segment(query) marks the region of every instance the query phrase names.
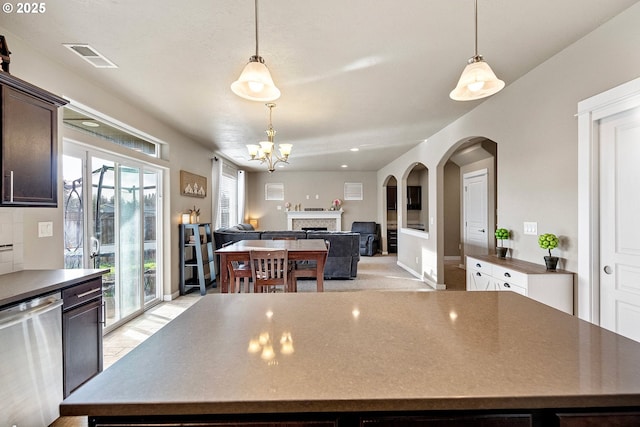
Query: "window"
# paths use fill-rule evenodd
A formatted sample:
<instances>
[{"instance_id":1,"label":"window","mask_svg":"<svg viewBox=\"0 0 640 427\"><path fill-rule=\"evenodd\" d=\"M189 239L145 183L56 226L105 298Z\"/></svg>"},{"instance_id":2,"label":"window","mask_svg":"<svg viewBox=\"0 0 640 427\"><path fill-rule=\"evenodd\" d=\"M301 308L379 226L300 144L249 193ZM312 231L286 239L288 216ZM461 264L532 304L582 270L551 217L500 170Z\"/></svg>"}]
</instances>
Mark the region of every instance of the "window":
<instances>
[{"instance_id":1,"label":"window","mask_svg":"<svg viewBox=\"0 0 640 427\"><path fill-rule=\"evenodd\" d=\"M160 157L160 143L152 137L123 124L118 122L114 119L107 118L96 112L90 110L90 109L72 101L68 106L63 108L63 122L65 126L72 128L78 131L92 135L118 145L125 147L152 157Z\"/></svg>"},{"instance_id":2,"label":"window","mask_svg":"<svg viewBox=\"0 0 640 427\"><path fill-rule=\"evenodd\" d=\"M225 164L222 172L220 186L220 227L225 228L235 225L237 219L238 199L238 186L237 171L229 166Z\"/></svg>"}]
</instances>

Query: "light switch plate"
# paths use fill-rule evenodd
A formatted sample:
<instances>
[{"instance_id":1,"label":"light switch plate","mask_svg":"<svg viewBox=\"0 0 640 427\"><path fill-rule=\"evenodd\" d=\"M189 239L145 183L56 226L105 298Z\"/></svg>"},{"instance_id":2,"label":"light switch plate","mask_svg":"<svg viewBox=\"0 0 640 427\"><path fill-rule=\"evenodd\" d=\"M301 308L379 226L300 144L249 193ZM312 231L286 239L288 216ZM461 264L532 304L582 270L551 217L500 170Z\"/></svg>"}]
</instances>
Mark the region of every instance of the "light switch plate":
<instances>
[{"instance_id":1,"label":"light switch plate","mask_svg":"<svg viewBox=\"0 0 640 427\"><path fill-rule=\"evenodd\" d=\"M524 222L524 234L527 235L537 235L537 222Z\"/></svg>"},{"instance_id":2,"label":"light switch plate","mask_svg":"<svg viewBox=\"0 0 640 427\"><path fill-rule=\"evenodd\" d=\"M38 222L38 237L49 237L53 236L53 222L49 221L45 222Z\"/></svg>"}]
</instances>

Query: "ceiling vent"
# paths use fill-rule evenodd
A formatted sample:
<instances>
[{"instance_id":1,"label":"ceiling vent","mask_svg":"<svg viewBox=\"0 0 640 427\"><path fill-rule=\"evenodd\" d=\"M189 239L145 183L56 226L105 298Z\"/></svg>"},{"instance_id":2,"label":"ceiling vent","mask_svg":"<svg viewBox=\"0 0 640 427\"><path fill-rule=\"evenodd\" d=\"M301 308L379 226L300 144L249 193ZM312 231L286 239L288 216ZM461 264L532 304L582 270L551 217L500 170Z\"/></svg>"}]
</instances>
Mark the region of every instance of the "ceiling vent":
<instances>
[{"instance_id":1,"label":"ceiling vent","mask_svg":"<svg viewBox=\"0 0 640 427\"><path fill-rule=\"evenodd\" d=\"M119 68L114 63L98 52L88 44L62 44L66 47L97 68Z\"/></svg>"}]
</instances>

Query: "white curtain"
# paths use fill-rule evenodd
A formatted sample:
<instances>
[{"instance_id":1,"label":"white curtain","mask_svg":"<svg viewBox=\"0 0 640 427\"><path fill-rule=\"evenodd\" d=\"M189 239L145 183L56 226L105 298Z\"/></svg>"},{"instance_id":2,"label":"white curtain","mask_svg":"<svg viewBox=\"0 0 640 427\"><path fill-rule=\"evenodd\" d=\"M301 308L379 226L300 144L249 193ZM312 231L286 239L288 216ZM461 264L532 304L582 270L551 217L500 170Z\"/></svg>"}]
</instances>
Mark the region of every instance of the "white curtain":
<instances>
[{"instance_id":1,"label":"white curtain","mask_svg":"<svg viewBox=\"0 0 640 427\"><path fill-rule=\"evenodd\" d=\"M223 160L215 156L212 161L211 180L211 192L210 190L212 207L211 206L212 216L212 222L215 229L220 228L220 184L223 165Z\"/></svg>"}]
</instances>

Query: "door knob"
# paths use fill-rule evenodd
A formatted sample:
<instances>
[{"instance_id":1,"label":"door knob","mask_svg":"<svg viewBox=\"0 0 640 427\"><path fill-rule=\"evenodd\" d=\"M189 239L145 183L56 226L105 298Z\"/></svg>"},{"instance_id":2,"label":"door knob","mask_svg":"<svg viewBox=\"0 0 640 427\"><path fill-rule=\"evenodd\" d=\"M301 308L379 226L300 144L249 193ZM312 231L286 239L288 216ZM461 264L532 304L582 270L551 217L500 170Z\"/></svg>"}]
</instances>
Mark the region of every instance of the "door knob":
<instances>
[{"instance_id":1,"label":"door knob","mask_svg":"<svg viewBox=\"0 0 640 427\"><path fill-rule=\"evenodd\" d=\"M484 233L485 231L485 229L480 229L479 232Z\"/></svg>"},{"instance_id":2,"label":"door knob","mask_svg":"<svg viewBox=\"0 0 640 427\"><path fill-rule=\"evenodd\" d=\"M609 275L613 273L613 269L608 265L606 265L603 270L604 270L605 273Z\"/></svg>"}]
</instances>

